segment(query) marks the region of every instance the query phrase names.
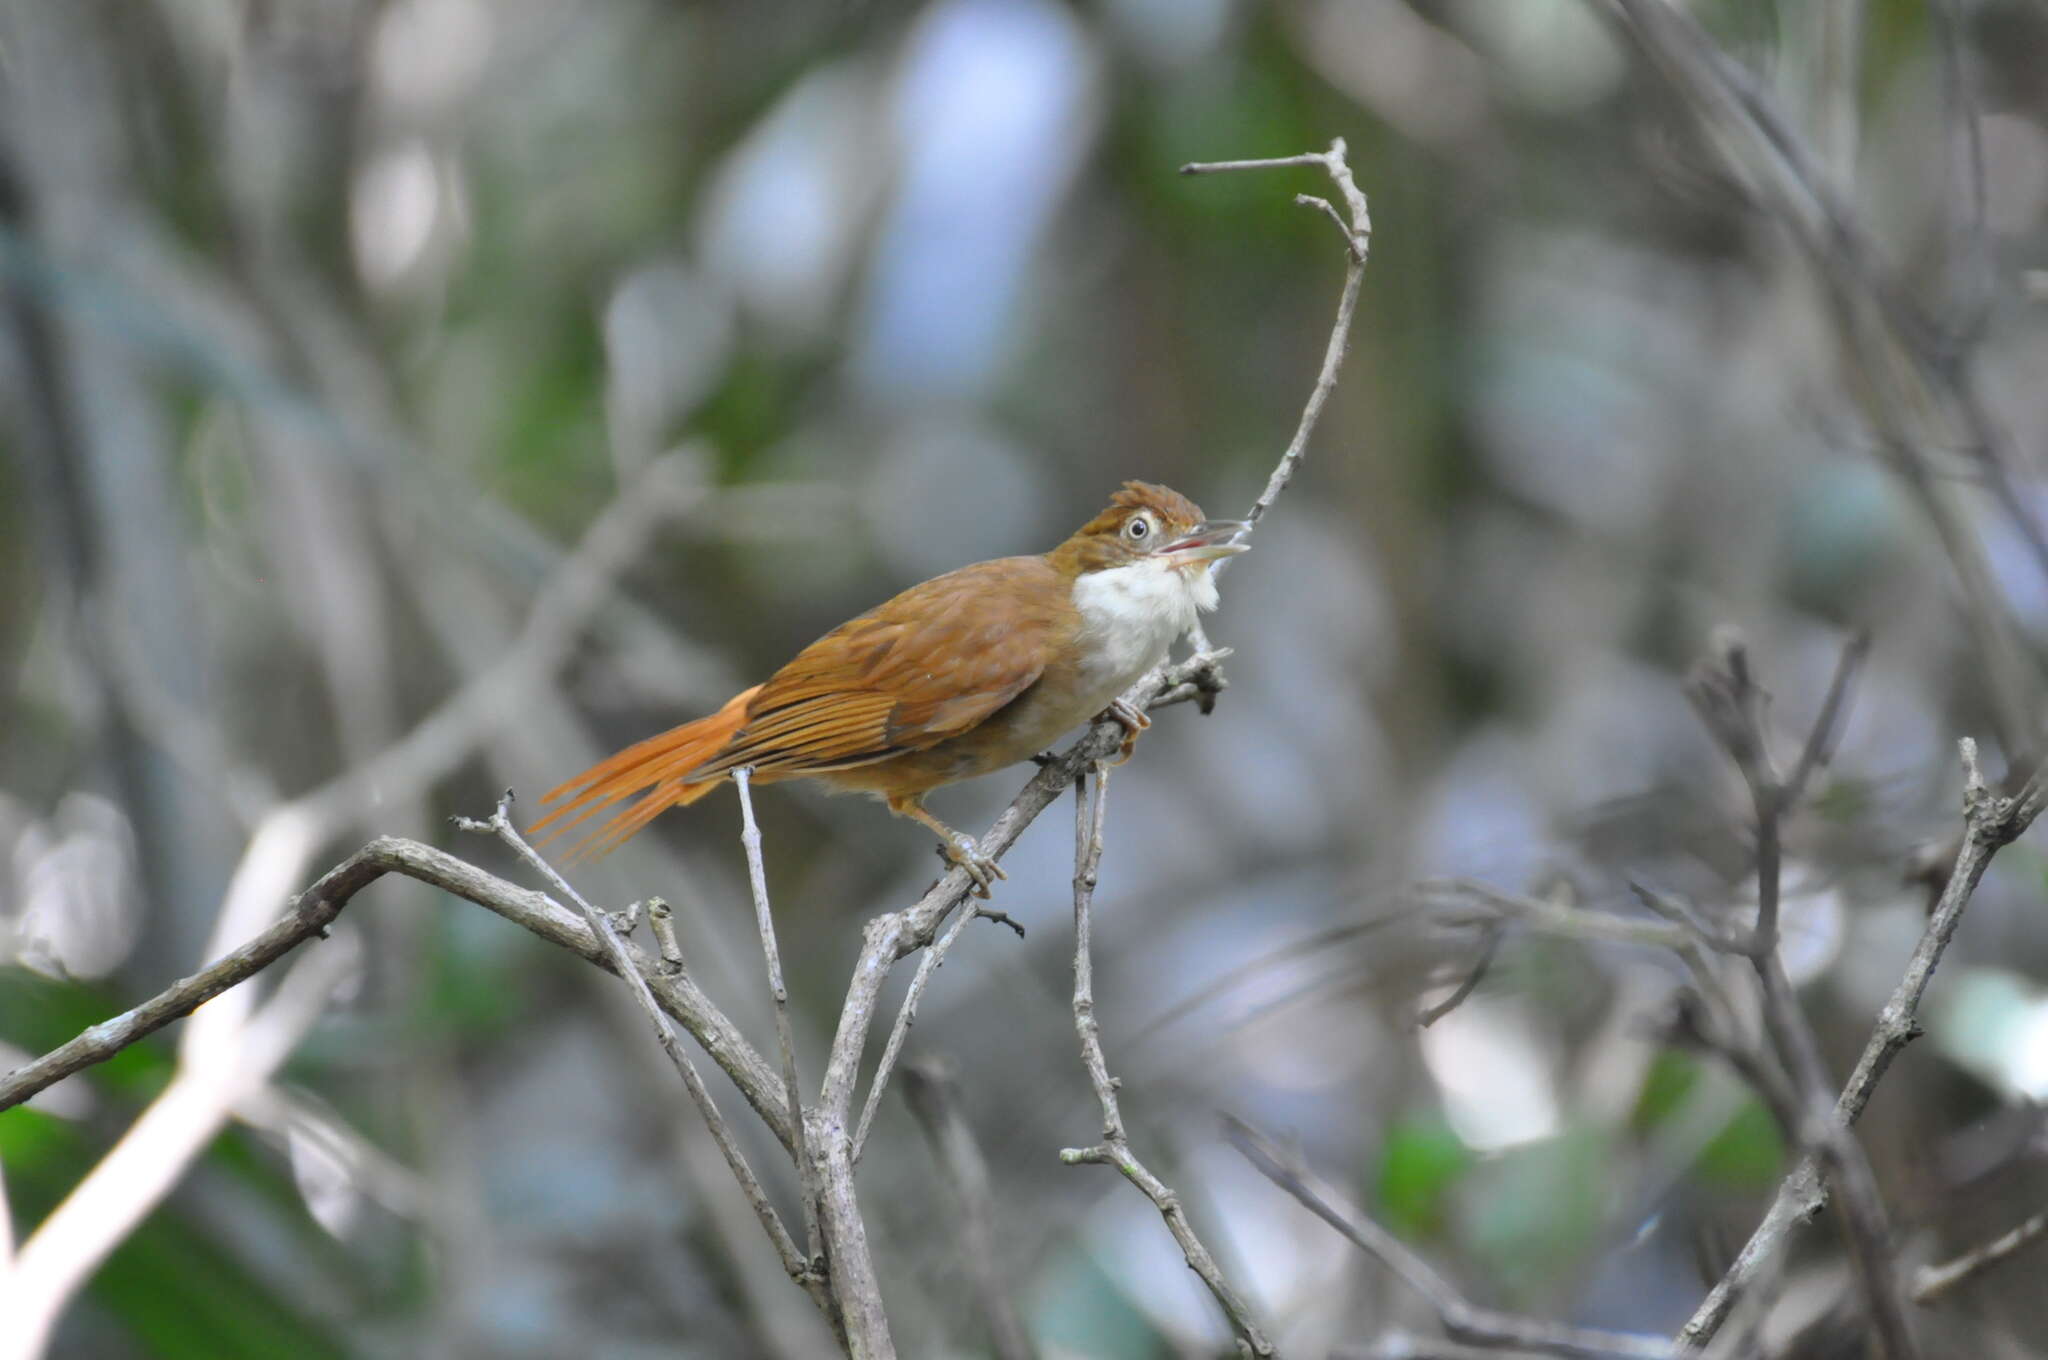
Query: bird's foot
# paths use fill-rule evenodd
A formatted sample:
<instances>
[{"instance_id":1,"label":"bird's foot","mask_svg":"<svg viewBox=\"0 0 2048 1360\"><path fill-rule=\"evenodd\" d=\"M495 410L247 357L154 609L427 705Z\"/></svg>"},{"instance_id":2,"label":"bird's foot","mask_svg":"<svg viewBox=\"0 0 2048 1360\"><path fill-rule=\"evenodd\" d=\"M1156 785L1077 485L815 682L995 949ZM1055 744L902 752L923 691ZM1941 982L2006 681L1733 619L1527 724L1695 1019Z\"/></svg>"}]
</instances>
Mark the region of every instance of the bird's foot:
<instances>
[{"instance_id":1,"label":"bird's foot","mask_svg":"<svg viewBox=\"0 0 2048 1360\"><path fill-rule=\"evenodd\" d=\"M938 848L939 855L951 866L963 869L972 881L974 894L985 901L991 897L993 884L998 879L1007 879L1008 875L995 860L981 853L976 842L966 834L957 834L949 841L943 841Z\"/></svg>"},{"instance_id":2,"label":"bird's foot","mask_svg":"<svg viewBox=\"0 0 2048 1360\"><path fill-rule=\"evenodd\" d=\"M1109 764L1120 765L1132 757L1138 735L1152 726L1149 717L1120 698L1115 700L1096 718L1097 722L1104 719L1113 720L1125 728L1125 736L1120 746L1118 757Z\"/></svg>"}]
</instances>

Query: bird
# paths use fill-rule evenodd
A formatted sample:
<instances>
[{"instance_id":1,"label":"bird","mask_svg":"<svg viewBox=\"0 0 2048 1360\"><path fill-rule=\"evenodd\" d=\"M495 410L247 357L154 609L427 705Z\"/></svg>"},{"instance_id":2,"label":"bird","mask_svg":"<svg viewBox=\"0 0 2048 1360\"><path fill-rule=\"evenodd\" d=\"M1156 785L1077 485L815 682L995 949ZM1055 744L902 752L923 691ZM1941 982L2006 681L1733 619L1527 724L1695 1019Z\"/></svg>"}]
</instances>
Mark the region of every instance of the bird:
<instances>
[{"instance_id":1,"label":"bird","mask_svg":"<svg viewBox=\"0 0 2048 1360\"><path fill-rule=\"evenodd\" d=\"M631 745L548 791L535 831L557 836L600 814L609 815L570 852L573 859L608 853L671 807L693 804L743 767L754 784L807 777L835 792L866 792L939 836L941 857L966 870L977 895L986 898L1003 870L969 838L925 809L924 796L940 787L1035 757L1083 720L1109 715L1125 725L1124 759L1149 719L1119 700L1219 598L1213 567L1248 548L1246 522L1208 519L1194 502L1165 486L1129 480L1104 509L1049 553L980 561L915 585L815 640L763 683L742 691L714 712Z\"/></svg>"}]
</instances>

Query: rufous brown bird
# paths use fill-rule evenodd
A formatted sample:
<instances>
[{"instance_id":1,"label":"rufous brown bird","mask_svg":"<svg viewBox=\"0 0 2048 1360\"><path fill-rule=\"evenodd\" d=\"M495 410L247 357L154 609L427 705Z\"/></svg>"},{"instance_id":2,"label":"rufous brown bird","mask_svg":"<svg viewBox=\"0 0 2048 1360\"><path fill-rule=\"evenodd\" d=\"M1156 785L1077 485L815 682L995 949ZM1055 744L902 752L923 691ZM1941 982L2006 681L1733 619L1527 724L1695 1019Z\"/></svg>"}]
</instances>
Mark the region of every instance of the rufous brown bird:
<instances>
[{"instance_id":1,"label":"rufous brown bird","mask_svg":"<svg viewBox=\"0 0 2048 1360\"><path fill-rule=\"evenodd\" d=\"M546 794L553 807L535 826L556 834L608 809L618 808L573 853L602 853L616 847L668 807L692 804L744 766L755 783L811 777L834 791L866 792L939 835L947 859L966 868L983 897L1003 871L968 838L924 809L922 798L936 788L1030 758L1084 720L1108 712L1126 724L1131 742L1148 721L1117 699L1219 600L1211 569L1218 560L1247 550L1241 521L1207 521L1198 506L1167 487L1133 481L1114 494L1108 507L1050 553L982 561L923 582L819 638L762 684L741 692L715 713L632 745Z\"/></svg>"}]
</instances>

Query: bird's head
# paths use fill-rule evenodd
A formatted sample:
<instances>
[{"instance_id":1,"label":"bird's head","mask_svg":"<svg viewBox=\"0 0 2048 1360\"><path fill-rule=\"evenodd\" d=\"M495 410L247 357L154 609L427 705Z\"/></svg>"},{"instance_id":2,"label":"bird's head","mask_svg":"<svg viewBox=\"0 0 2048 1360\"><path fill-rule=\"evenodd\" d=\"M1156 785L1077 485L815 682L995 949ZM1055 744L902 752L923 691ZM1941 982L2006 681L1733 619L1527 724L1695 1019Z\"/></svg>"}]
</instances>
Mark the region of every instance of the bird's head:
<instances>
[{"instance_id":1,"label":"bird's head","mask_svg":"<svg viewBox=\"0 0 2048 1360\"><path fill-rule=\"evenodd\" d=\"M1167 570L1186 577L1206 579L1212 562L1246 551L1248 526L1240 521L1206 519L1200 507L1177 492L1157 484L1129 480L1112 497L1109 505L1052 553L1053 561L1071 576L1141 565Z\"/></svg>"}]
</instances>

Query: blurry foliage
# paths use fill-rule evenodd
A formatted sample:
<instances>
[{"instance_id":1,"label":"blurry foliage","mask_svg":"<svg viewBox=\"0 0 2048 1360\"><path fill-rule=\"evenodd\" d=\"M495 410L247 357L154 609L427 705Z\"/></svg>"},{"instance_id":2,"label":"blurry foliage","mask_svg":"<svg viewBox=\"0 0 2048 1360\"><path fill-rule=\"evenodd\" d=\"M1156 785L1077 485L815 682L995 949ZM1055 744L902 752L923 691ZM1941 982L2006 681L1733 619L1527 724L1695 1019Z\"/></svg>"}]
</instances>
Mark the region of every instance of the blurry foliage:
<instances>
[{"instance_id":1,"label":"blurry foliage","mask_svg":"<svg viewBox=\"0 0 2048 1360\"><path fill-rule=\"evenodd\" d=\"M1475 1160L1471 1151L1443 1121L1415 1119L1396 1124L1387 1131L1378 1166L1374 1202L1386 1225L1407 1238L1423 1241L1439 1235L1444 1227L1449 1197Z\"/></svg>"},{"instance_id":2,"label":"blurry foliage","mask_svg":"<svg viewBox=\"0 0 2048 1360\"><path fill-rule=\"evenodd\" d=\"M1761 1101L1749 1095L1734 1116L1703 1147L1692 1171L1703 1182L1723 1189L1754 1192L1771 1188L1787 1170L1782 1136ZM1658 1055L1647 1071L1631 1123L1637 1134L1646 1134L1664 1126L1685 1109L1685 1098L1696 1090L1700 1074L1698 1057L1666 1050Z\"/></svg>"}]
</instances>

